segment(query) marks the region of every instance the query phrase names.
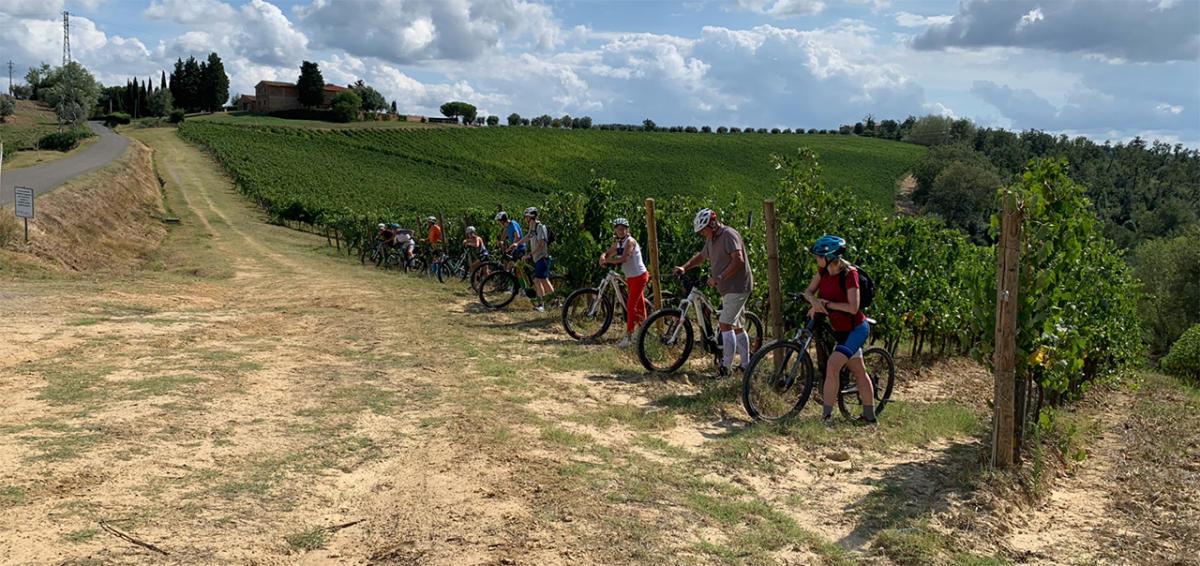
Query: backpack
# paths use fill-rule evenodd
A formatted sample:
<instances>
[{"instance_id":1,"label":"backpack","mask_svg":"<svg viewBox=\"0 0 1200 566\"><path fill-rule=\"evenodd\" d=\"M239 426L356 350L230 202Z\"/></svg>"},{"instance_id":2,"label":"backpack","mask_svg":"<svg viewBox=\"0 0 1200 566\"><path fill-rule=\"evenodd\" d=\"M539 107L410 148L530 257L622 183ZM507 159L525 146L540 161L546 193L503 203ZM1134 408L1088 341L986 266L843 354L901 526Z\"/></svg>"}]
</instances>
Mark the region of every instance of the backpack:
<instances>
[{"instance_id":1,"label":"backpack","mask_svg":"<svg viewBox=\"0 0 1200 566\"><path fill-rule=\"evenodd\" d=\"M546 233L546 237L547 249L556 242L554 233L549 226L543 223L539 223L540 226L545 228Z\"/></svg>"},{"instance_id":2,"label":"backpack","mask_svg":"<svg viewBox=\"0 0 1200 566\"><path fill-rule=\"evenodd\" d=\"M872 278L861 268L852 264L849 266L858 272L860 283L860 312L864 311L871 306L876 294L876 287ZM843 270L840 275L840 282L843 292L847 290L846 282L847 270Z\"/></svg>"}]
</instances>

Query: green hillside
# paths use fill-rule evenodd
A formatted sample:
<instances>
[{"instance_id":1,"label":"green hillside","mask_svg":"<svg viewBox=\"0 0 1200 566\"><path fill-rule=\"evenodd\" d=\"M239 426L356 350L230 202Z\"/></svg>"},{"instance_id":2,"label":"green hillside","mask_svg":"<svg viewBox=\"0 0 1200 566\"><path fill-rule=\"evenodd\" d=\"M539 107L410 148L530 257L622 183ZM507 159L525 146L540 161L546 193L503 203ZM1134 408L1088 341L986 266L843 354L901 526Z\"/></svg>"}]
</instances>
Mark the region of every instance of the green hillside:
<instances>
[{"instance_id":1,"label":"green hillside","mask_svg":"<svg viewBox=\"0 0 1200 566\"><path fill-rule=\"evenodd\" d=\"M675 195L706 196L738 191L754 199L772 194L779 178L769 162L773 153L792 153L804 145L820 154L829 187L848 189L882 208L892 209L895 181L919 159L925 149L914 145L849 136L782 134L704 134L561 130L530 128L361 129L339 130L231 126L212 122L186 122L180 129L181 136L210 148L250 194L280 214L312 216L333 210L366 213L381 211L450 212L471 207L489 207L495 203L538 202L538 195L563 190L580 190L595 175L617 180L620 193L665 199Z\"/></svg>"}]
</instances>

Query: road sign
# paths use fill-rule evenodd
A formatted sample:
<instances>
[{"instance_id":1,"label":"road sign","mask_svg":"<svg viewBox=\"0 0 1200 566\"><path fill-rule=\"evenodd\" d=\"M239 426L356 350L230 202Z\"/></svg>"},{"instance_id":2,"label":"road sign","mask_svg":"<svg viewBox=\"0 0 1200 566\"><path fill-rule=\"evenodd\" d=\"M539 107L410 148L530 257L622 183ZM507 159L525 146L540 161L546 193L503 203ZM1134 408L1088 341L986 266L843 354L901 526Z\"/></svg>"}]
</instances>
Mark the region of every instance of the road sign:
<instances>
[{"instance_id":1,"label":"road sign","mask_svg":"<svg viewBox=\"0 0 1200 566\"><path fill-rule=\"evenodd\" d=\"M16 217L28 219L34 217L34 193L33 189L26 187L15 187L14 190L15 195L14 200Z\"/></svg>"}]
</instances>

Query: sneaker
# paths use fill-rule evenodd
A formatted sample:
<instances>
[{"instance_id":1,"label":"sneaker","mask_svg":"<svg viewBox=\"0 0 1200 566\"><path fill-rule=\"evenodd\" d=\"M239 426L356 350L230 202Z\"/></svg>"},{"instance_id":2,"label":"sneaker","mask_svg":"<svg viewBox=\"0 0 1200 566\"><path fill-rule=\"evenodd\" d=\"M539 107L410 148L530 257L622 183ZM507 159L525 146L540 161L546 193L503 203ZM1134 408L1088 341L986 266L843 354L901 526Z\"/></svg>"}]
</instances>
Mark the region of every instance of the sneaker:
<instances>
[{"instance_id":1,"label":"sneaker","mask_svg":"<svg viewBox=\"0 0 1200 566\"><path fill-rule=\"evenodd\" d=\"M834 421L832 415L828 416L822 418L822 424L827 428L834 428Z\"/></svg>"},{"instance_id":2,"label":"sneaker","mask_svg":"<svg viewBox=\"0 0 1200 566\"><path fill-rule=\"evenodd\" d=\"M856 424L863 425L877 425L877 419L868 419L865 415L861 415L855 420Z\"/></svg>"},{"instance_id":3,"label":"sneaker","mask_svg":"<svg viewBox=\"0 0 1200 566\"><path fill-rule=\"evenodd\" d=\"M726 377L732 374L730 368L722 365L723 366L719 366L718 373L718 377Z\"/></svg>"},{"instance_id":4,"label":"sneaker","mask_svg":"<svg viewBox=\"0 0 1200 566\"><path fill-rule=\"evenodd\" d=\"M622 349L630 347L633 343L630 336L626 335L617 343L617 347Z\"/></svg>"},{"instance_id":5,"label":"sneaker","mask_svg":"<svg viewBox=\"0 0 1200 566\"><path fill-rule=\"evenodd\" d=\"M537 312L545 312L545 307L542 305L538 305L533 308Z\"/></svg>"}]
</instances>

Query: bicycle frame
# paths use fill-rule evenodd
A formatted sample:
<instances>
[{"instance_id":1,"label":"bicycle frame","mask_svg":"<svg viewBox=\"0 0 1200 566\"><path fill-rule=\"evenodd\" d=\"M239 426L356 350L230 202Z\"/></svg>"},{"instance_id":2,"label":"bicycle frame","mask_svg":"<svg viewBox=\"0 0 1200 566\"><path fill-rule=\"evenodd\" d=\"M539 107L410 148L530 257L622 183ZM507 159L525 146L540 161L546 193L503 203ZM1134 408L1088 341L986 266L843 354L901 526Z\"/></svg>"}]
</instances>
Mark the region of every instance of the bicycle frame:
<instances>
[{"instance_id":1,"label":"bicycle frame","mask_svg":"<svg viewBox=\"0 0 1200 566\"><path fill-rule=\"evenodd\" d=\"M595 317L605 294L611 290L618 303L627 309L628 307L628 291L624 279L614 272L610 271L606 275L598 287L598 291L597 296L600 300L593 304L587 315L590 317Z\"/></svg>"},{"instance_id":2,"label":"bicycle frame","mask_svg":"<svg viewBox=\"0 0 1200 566\"><path fill-rule=\"evenodd\" d=\"M716 311L698 286L692 288L686 297L680 301L681 320L686 320L693 305L698 305L693 314L695 320L700 329L701 336L705 342L711 341L713 333L709 327L711 322L706 314ZM678 324L673 330L668 342L674 343L677 338L682 326Z\"/></svg>"}]
</instances>

